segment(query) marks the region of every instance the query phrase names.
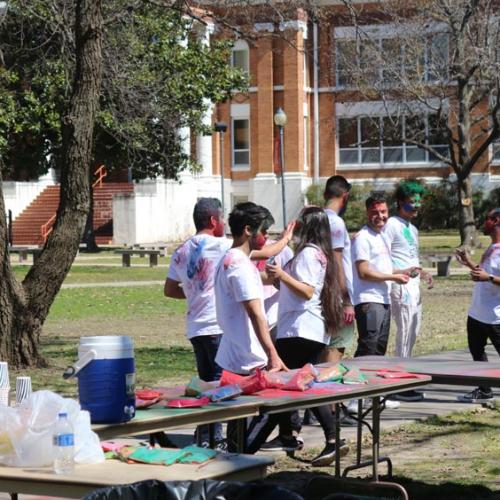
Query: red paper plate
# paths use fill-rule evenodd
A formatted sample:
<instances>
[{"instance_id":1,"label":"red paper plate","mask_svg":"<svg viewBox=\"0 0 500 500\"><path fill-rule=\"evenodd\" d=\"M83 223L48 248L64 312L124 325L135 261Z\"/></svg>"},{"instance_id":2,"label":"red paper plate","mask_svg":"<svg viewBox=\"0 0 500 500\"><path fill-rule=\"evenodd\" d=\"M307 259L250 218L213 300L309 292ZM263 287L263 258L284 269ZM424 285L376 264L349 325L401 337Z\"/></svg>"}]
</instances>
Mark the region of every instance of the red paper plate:
<instances>
[{"instance_id":1,"label":"red paper plate","mask_svg":"<svg viewBox=\"0 0 500 500\"><path fill-rule=\"evenodd\" d=\"M205 397L198 399L191 398L179 399L174 399L167 402L165 406L172 408L186 408L201 407L206 405L210 403L210 398Z\"/></svg>"},{"instance_id":2,"label":"red paper plate","mask_svg":"<svg viewBox=\"0 0 500 500\"><path fill-rule=\"evenodd\" d=\"M160 398L161 394L160 392L155 390L149 389L144 389L140 390L136 390L135 392L136 398L140 399L141 400L154 400Z\"/></svg>"}]
</instances>

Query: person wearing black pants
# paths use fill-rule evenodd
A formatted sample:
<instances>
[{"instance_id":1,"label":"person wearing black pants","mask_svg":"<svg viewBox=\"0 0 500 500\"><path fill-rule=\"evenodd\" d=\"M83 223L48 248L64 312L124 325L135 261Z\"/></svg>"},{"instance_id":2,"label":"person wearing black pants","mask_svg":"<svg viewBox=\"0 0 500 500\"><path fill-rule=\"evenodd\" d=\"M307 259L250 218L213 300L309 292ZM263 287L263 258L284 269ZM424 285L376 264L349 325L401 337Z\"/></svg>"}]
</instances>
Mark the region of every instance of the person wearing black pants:
<instances>
[{"instance_id":1,"label":"person wearing black pants","mask_svg":"<svg viewBox=\"0 0 500 500\"><path fill-rule=\"evenodd\" d=\"M500 207L488 212L485 220L483 233L491 237L491 244L483 254L479 265L474 264L465 250L456 250L456 256L460 263L470 268L471 279L475 282L472 300L468 315L467 326L468 343L470 352L474 361L488 361L485 347L489 338L496 350L500 355ZM468 393L458 397L459 401L474 403L484 403L494 399L491 387L481 386Z\"/></svg>"},{"instance_id":2,"label":"person wearing black pants","mask_svg":"<svg viewBox=\"0 0 500 500\"><path fill-rule=\"evenodd\" d=\"M335 334L343 318L342 299L331 248L330 226L325 211L318 207L305 207L297 220L294 232L297 243L294 256L283 269L277 263L267 263L266 272L270 280L277 282L280 288L278 314L276 348L279 356L288 368L299 368L308 363L317 363L321 354L330 341L331 334ZM252 421L247 436L247 451L252 453L258 450L277 424L280 423L281 441L292 445L296 439L290 411L277 415L265 415ZM323 429L325 436L325 446L321 453L311 461L314 466L330 465L335 458L334 421L330 405L312 409ZM341 453L349 450L345 445L341 449Z\"/></svg>"},{"instance_id":3,"label":"person wearing black pants","mask_svg":"<svg viewBox=\"0 0 500 500\"><path fill-rule=\"evenodd\" d=\"M408 274L398 273L393 273L390 246L382 231L388 218L388 207L385 198L379 194L374 194L366 200L367 223L357 234L353 239L352 248L352 259L354 268L353 279L355 314L358 332L358 344L355 357L367 355L385 355L389 336L390 320L390 283L395 282L401 284L407 283L410 279Z\"/></svg>"}]
</instances>

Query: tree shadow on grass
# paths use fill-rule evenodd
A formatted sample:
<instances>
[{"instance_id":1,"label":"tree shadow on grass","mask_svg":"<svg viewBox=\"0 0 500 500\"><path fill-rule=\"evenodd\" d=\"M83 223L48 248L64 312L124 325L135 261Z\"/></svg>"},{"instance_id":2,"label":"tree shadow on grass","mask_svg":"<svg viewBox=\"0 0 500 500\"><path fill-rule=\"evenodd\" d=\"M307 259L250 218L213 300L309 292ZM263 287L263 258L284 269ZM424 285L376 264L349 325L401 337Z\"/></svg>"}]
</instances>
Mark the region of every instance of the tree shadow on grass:
<instances>
[{"instance_id":1,"label":"tree shadow on grass","mask_svg":"<svg viewBox=\"0 0 500 500\"><path fill-rule=\"evenodd\" d=\"M432 484L414 480L403 476L395 476L391 478L381 476L380 481L387 481L399 484L407 491L411 500L481 500L485 499L492 500L500 500L500 491L494 491L482 485L476 484L461 484L454 482L449 482L437 484ZM326 480L324 484L324 491L319 488L308 488L309 482L315 478L334 478L322 472L304 471L285 471L268 475L265 481L282 486L301 495L305 500L315 500L326 497L334 493L355 493L348 485L343 488L333 481L329 486ZM361 483L370 481L356 478L355 483L359 485L355 494L359 495L368 494Z\"/></svg>"}]
</instances>

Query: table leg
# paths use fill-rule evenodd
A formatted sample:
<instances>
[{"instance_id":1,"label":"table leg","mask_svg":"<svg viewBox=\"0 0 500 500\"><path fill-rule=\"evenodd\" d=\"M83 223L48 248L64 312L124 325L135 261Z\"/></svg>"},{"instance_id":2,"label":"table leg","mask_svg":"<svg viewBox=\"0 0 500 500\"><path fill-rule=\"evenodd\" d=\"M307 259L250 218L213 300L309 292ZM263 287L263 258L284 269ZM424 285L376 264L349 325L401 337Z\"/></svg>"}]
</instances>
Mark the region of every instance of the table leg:
<instances>
[{"instance_id":1,"label":"table leg","mask_svg":"<svg viewBox=\"0 0 500 500\"><path fill-rule=\"evenodd\" d=\"M238 419L236 422L237 450L238 453L244 453L245 449L246 422L246 419L242 418L243 419Z\"/></svg>"},{"instance_id":2,"label":"table leg","mask_svg":"<svg viewBox=\"0 0 500 500\"><path fill-rule=\"evenodd\" d=\"M363 412L363 400L358 398L357 429L357 439L356 462L358 466L361 462L362 446L362 436L363 416L362 418Z\"/></svg>"},{"instance_id":3,"label":"table leg","mask_svg":"<svg viewBox=\"0 0 500 500\"><path fill-rule=\"evenodd\" d=\"M208 423L209 439L209 446L211 449L215 449L215 425L214 423L210 423L209 425Z\"/></svg>"},{"instance_id":4,"label":"table leg","mask_svg":"<svg viewBox=\"0 0 500 500\"><path fill-rule=\"evenodd\" d=\"M129 254L122 254L122 267L130 267L131 265L131 258Z\"/></svg>"},{"instance_id":5,"label":"table leg","mask_svg":"<svg viewBox=\"0 0 500 500\"><path fill-rule=\"evenodd\" d=\"M156 254L150 254L149 257L149 263L150 267L154 267L158 265L158 255Z\"/></svg>"},{"instance_id":6,"label":"table leg","mask_svg":"<svg viewBox=\"0 0 500 500\"><path fill-rule=\"evenodd\" d=\"M339 403L335 403L335 433L335 441L336 445L335 452L335 477L339 479L341 474L340 463L340 414L341 408Z\"/></svg>"},{"instance_id":7,"label":"table leg","mask_svg":"<svg viewBox=\"0 0 500 500\"><path fill-rule=\"evenodd\" d=\"M372 425L373 429L372 438L372 450L373 472L373 481L379 481L378 473L379 453L380 427L380 397L376 396L377 397L372 398Z\"/></svg>"}]
</instances>

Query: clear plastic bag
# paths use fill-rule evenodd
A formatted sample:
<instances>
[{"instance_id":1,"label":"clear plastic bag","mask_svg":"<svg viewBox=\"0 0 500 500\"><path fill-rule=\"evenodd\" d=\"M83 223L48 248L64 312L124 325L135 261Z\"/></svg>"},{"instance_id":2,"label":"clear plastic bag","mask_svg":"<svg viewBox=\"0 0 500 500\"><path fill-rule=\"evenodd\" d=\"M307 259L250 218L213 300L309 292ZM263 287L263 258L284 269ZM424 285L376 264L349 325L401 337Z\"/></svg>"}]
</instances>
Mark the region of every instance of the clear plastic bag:
<instances>
[{"instance_id":1,"label":"clear plastic bag","mask_svg":"<svg viewBox=\"0 0 500 500\"><path fill-rule=\"evenodd\" d=\"M33 393L20 405L14 408L0 406L0 464L15 466L39 467L53 465L52 436L58 413L62 411L67 412L69 420L73 427L75 435L75 463L96 463L104 461L104 456L100 446L99 438L90 428L90 415L85 411L80 410L79 404L74 400L62 397L50 391L38 391Z\"/></svg>"}]
</instances>

